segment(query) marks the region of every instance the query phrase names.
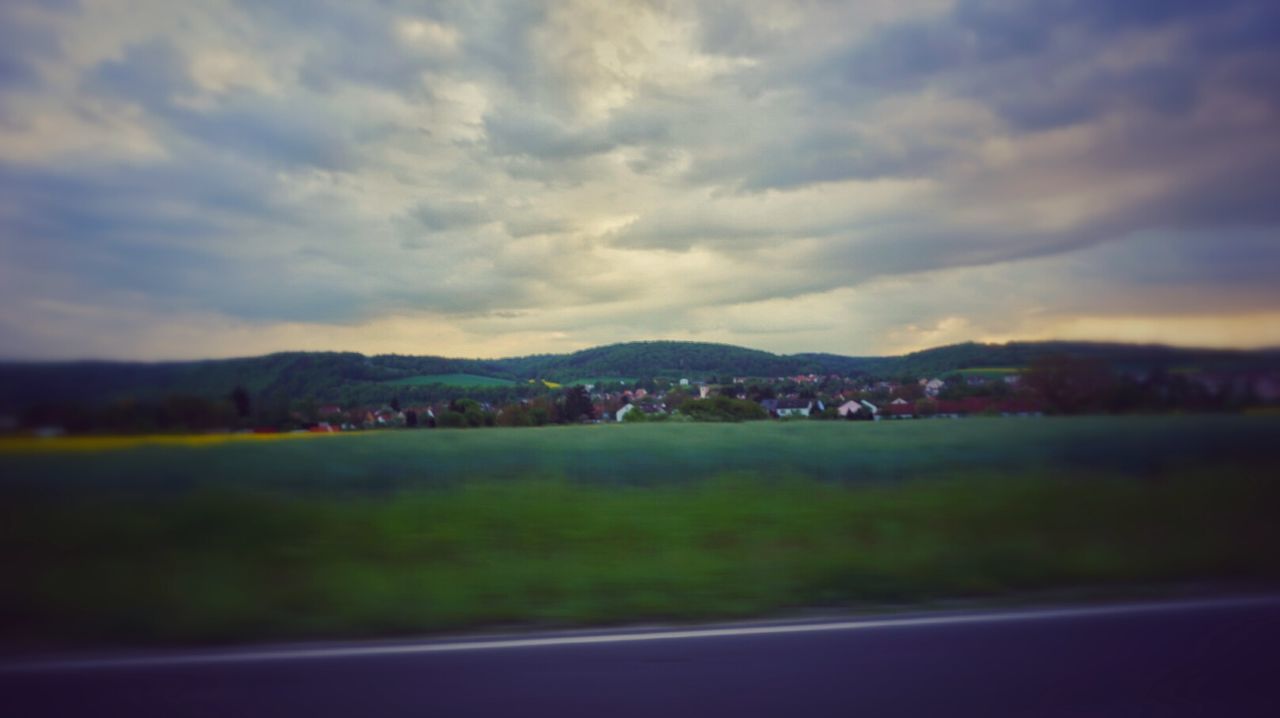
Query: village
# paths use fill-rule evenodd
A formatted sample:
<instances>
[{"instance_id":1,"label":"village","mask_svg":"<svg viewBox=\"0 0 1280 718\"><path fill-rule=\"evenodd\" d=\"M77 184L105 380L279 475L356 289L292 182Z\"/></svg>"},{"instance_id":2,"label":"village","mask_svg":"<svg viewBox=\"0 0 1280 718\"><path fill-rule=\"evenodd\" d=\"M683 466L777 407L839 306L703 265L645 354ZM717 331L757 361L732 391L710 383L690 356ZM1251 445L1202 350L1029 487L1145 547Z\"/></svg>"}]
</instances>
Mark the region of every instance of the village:
<instances>
[{"instance_id":1,"label":"village","mask_svg":"<svg viewBox=\"0 0 1280 718\"><path fill-rule=\"evenodd\" d=\"M929 377L889 379L812 374L769 377L685 377L561 384L540 382L547 392L503 403L462 395L448 401L404 403L396 399L379 405L350 408L331 403L293 412L292 418L304 431L329 432L390 428L474 428L490 426L539 426L547 424L773 420L887 421L979 417L1038 417L1049 414L1191 411L1238 411L1280 403L1280 378L1273 373L1228 374L1209 372L1173 374L1134 370L1101 375L1085 366L1070 365L1032 370L979 370Z\"/></svg>"},{"instance_id":2,"label":"village","mask_svg":"<svg viewBox=\"0 0 1280 718\"><path fill-rule=\"evenodd\" d=\"M501 405L464 398L451 401L400 406L396 400L380 406L349 409L333 404L316 407L312 416L297 414L309 431L326 432L403 427L409 428L543 425L553 423L595 423L745 419L874 421L977 416L1042 416L1045 406L1035 391L1024 386L1021 375L986 376L924 377L914 381L860 381L836 375L811 374L768 378L735 377L725 384L689 378L610 383L602 382L568 387L559 397L550 394ZM720 411L697 411L718 403Z\"/></svg>"}]
</instances>

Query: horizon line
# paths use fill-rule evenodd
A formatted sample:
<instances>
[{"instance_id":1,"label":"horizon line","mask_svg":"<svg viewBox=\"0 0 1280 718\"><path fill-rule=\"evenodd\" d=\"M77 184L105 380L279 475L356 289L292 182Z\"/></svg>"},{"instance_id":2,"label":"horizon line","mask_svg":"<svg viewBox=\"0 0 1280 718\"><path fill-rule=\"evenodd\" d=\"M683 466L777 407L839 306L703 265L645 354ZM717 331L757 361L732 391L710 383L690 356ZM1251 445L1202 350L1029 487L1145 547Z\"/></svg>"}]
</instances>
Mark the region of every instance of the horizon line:
<instances>
[{"instance_id":1,"label":"horizon line","mask_svg":"<svg viewBox=\"0 0 1280 718\"><path fill-rule=\"evenodd\" d=\"M1246 346L1215 346L1161 342L1131 342L1102 339L1015 339L1004 341L968 340L938 345L895 354L847 354L833 351L809 350L784 354L754 347L723 342L677 339L638 339L587 346L563 352L548 352L499 356L454 356L443 354L386 352L368 353L352 349L284 349L257 354L195 357L145 358L121 358L98 356L52 357L39 358L0 356L0 364L74 364L78 363L125 364L172 364L248 360L280 355L297 354L354 354L364 357L394 356L469 361L501 361L533 357L567 356L596 349L634 344L661 343L720 346L763 353L782 358L815 354L860 359L893 359L957 346L974 345L1001 347L1014 345L1061 344L1142 348L1200 352L1259 353L1280 352L1280 345Z\"/></svg>"}]
</instances>

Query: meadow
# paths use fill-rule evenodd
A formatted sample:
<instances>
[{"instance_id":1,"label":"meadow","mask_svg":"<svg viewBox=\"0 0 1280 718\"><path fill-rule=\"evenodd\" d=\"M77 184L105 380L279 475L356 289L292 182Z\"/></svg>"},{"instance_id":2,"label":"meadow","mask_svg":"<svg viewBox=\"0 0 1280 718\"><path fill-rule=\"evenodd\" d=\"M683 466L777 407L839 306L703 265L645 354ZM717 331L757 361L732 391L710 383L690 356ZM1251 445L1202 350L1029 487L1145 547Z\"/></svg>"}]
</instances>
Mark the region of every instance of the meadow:
<instances>
[{"instance_id":1,"label":"meadow","mask_svg":"<svg viewBox=\"0 0 1280 718\"><path fill-rule=\"evenodd\" d=\"M503 386L514 386L517 382L507 379L461 373L451 373L449 374L438 374L420 375L385 381L386 384L398 386L422 386L439 384L449 386L469 388Z\"/></svg>"},{"instance_id":2,"label":"meadow","mask_svg":"<svg viewBox=\"0 0 1280 718\"><path fill-rule=\"evenodd\" d=\"M1001 378L1007 376L1017 375L1026 371L1026 367L971 367L947 373L947 376L980 377L986 379Z\"/></svg>"},{"instance_id":3,"label":"meadow","mask_svg":"<svg viewBox=\"0 0 1280 718\"><path fill-rule=\"evenodd\" d=\"M993 418L891 422L750 422L734 424L665 423L470 430L386 430L295 439L238 440L234 437L161 437L116 443L107 438L101 451L67 450L96 439L0 440L0 491L32 493L141 492L151 496L185 492L197 487L279 492L386 496L402 491L453 486L469 480L558 479L605 485L648 485L695 481L722 474L747 474L767 478L789 477L841 483L894 482L985 473L1033 476L1061 472L1153 477L1180 466L1274 463L1271 444L1280 432L1279 416L1163 416L1017 419Z\"/></svg>"},{"instance_id":4,"label":"meadow","mask_svg":"<svg viewBox=\"0 0 1280 718\"><path fill-rule=\"evenodd\" d=\"M0 445L0 553L7 575L0 597L0 629L13 641L189 642L396 635L502 625L564 626L638 620L683 620L751 616L814 608L833 610L1076 587L1158 588L1190 581L1273 583L1280 579L1280 463L1270 450L1280 416L1167 416L1104 418L582 426L476 431L398 431L286 441L147 445L75 451Z\"/></svg>"}]
</instances>

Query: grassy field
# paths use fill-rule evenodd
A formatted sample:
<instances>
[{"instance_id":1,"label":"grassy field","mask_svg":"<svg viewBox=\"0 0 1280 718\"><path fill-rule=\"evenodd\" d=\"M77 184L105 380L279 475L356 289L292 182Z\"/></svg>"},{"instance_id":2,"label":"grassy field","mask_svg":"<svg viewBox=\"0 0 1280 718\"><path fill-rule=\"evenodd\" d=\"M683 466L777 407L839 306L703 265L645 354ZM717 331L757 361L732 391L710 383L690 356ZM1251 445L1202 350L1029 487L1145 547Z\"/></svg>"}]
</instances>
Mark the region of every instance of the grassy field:
<instances>
[{"instance_id":1,"label":"grassy field","mask_svg":"<svg viewBox=\"0 0 1280 718\"><path fill-rule=\"evenodd\" d=\"M470 388L479 387L512 386L517 382L506 379L469 374L454 373L450 374L442 374L420 375L387 381L386 384L401 386L420 386L436 384Z\"/></svg>"},{"instance_id":2,"label":"grassy field","mask_svg":"<svg viewBox=\"0 0 1280 718\"><path fill-rule=\"evenodd\" d=\"M311 440L187 446L160 445L81 452L0 452L0 555L7 572L0 594L0 635L31 641L177 642L388 635L515 623L565 625L634 620L749 616L802 607L841 607L1063 587L1157 585L1193 580L1280 581L1280 464L1269 451L1280 417L1174 417L715 425L635 425L512 430L387 432Z\"/></svg>"},{"instance_id":3,"label":"grassy field","mask_svg":"<svg viewBox=\"0 0 1280 718\"><path fill-rule=\"evenodd\" d=\"M580 377L567 381L561 382L564 386L583 385L594 385L612 390L619 387L625 388L629 388L636 382L636 378L632 377Z\"/></svg>"},{"instance_id":4,"label":"grassy field","mask_svg":"<svg viewBox=\"0 0 1280 718\"><path fill-rule=\"evenodd\" d=\"M149 444L113 451L59 451L59 440L34 444L39 451L9 449L0 441L0 490L43 491L175 493L201 487L310 493L387 495L398 491L450 486L472 479L547 478L614 485L680 483L728 473L807 478L837 483L890 482L985 472L1033 475L1061 471L1153 477L1180 466L1273 462L1271 444L1280 431L1280 416L1154 416L1021 419L983 418L905 422L758 422L696 425L668 423L470 430L403 430L334 435L299 441L234 441L196 446Z\"/></svg>"},{"instance_id":5,"label":"grassy field","mask_svg":"<svg viewBox=\"0 0 1280 718\"><path fill-rule=\"evenodd\" d=\"M1005 376L1020 374L1026 370L1021 367L972 367L950 372L947 376L971 376L989 378L997 378Z\"/></svg>"}]
</instances>

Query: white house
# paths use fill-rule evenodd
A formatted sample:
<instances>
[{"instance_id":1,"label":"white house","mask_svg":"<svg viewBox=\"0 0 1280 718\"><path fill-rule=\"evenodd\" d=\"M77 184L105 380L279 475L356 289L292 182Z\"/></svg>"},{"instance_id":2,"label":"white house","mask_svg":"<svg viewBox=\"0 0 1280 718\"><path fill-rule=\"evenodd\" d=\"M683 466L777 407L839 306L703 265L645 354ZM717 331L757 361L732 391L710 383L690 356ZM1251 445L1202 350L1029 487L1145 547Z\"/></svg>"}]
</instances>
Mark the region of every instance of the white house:
<instances>
[{"instance_id":1,"label":"white house","mask_svg":"<svg viewBox=\"0 0 1280 718\"><path fill-rule=\"evenodd\" d=\"M813 409L813 401L805 399L779 399L776 406L776 413L779 418L799 416L808 417Z\"/></svg>"},{"instance_id":2,"label":"white house","mask_svg":"<svg viewBox=\"0 0 1280 718\"><path fill-rule=\"evenodd\" d=\"M935 378L924 384L924 388L925 394L931 397L937 397L938 395L945 386L945 382L941 379Z\"/></svg>"},{"instance_id":3,"label":"white house","mask_svg":"<svg viewBox=\"0 0 1280 718\"><path fill-rule=\"evenodd\" d=\"M842 404L837 408L838 414L843 418L848 418L857 414L864 409L860 402L853 400L849 400Z\"/></svg>"},{"instance_id":4,"label":"white house","mask_svg":"<svg viewBox=\"0 0 1280 718\"><path fill-rule=\"evenodd\" d=\"M635 405L629 403L618 409L615 415L616 421L621 422L629 412L635 409Z\"/></svg>"}]
</instances>

